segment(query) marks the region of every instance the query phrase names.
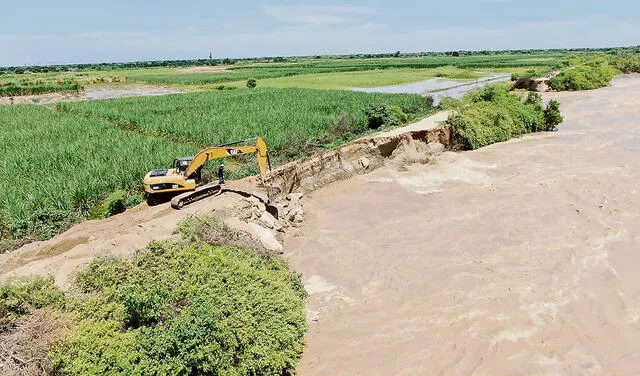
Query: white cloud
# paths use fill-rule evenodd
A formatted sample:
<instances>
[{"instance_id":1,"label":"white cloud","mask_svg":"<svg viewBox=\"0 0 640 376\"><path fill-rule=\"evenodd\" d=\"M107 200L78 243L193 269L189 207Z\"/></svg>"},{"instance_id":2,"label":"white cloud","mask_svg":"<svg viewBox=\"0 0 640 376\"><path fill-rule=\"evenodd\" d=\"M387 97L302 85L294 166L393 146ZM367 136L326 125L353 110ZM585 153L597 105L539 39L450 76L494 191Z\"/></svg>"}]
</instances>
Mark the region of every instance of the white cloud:
<instances>
[{"instance_id":1,"label":"white cloud","mask_svg":"<svg viewBox=\"0 0 640 376\"><path fill-rule=\"evenodd\" d=\"M360 22L364 17L379 14L379 12L373 9L365 7L345 6L336 5L334 6L324 5L322 6L281 6L265 8L266 14L279 19L283 21L295 23L317 25L329 25L344 24L354 22Z\"/></svg>"}]
</instances>

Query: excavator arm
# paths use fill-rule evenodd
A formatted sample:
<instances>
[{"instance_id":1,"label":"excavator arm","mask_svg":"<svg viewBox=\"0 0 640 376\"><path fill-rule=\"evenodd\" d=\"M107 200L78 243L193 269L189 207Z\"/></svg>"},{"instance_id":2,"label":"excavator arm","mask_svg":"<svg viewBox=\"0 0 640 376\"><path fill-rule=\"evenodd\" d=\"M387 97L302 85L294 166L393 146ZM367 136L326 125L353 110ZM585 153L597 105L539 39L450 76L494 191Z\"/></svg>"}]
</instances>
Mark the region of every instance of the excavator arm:
<instances>
[{"instance_id":1,"label":"excavator arm","mask_svg":"<svg viewBox=\"0 0 640 376\"><path fill-rule=\"evenodd\" d=\"M258 137L250 139L237 141L230 144L215 146L204 149L197 154L184 172L185 179L189 177L207 162L214 159L240 155L256 153L262 182L265 184L268 177L267 174L269 170L269 163L267 145L261 137ZM241 143L246 143L255 140L255 145L249 146L234 146Z\"/></svg>"}]
</instances>

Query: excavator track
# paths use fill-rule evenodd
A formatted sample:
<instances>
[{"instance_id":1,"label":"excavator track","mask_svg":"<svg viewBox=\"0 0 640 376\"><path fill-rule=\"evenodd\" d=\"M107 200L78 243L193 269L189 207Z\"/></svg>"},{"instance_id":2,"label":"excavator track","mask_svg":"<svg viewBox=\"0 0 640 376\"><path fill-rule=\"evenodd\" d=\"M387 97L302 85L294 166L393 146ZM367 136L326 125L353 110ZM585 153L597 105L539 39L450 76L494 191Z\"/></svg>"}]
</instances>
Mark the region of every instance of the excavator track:
<instances>
[{"instance_id":1,"label":"excavator track","mask_svg":"<svg viewBox=\"0 0 640 376\"><path fill-rule=\"evenodd\" d=\"M174 197L171 201L171 207L178 210L182 209L183 207L192 203L199 200L203 199L207 197L214 196L218 195L222 193L222 188L220 184L216 183L212 183L196 188L196 190L184 193Z\"/></svg>"}]
</instances>

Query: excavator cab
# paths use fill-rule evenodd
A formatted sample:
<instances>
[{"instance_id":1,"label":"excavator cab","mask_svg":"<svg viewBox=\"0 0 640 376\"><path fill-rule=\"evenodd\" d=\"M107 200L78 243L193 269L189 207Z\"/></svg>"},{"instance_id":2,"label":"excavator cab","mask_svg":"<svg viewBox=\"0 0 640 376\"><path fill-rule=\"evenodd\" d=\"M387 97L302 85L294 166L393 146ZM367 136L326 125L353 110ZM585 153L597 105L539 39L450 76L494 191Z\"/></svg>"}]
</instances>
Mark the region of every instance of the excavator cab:
<instances>
[{"instance_id":1,"label":"excavator cab","mask_svg":"<svg viewBox=\"0 0 640 376\"><path fill-rule=\"evenodd\" d=\"M190 157L180 157L175 159L174 163L174 167L178 173L184 173L189 166L192 161L193 161L194 157L192 156Z\"/></svg>"}]
</instances>

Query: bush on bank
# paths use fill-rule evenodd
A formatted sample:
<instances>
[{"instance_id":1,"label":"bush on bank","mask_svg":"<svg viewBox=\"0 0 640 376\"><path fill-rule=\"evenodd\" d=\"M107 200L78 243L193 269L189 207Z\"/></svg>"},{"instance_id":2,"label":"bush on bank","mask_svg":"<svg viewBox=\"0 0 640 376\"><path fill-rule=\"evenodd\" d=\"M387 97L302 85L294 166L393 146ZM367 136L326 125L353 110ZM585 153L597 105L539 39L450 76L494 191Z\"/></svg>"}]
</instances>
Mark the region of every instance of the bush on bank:
<instances>
[{"instance_id":1,"label":"bush on bank","mask_svg":"<svg viewBox=\"0 0 640 376\"><path fill-rule=\"evenodd\" d=\"M27 314L33 309L49 306L65 313L73 323L71 333L49 351L50 366L54 375L293 375L303 347L303 337L307 328L304 306L306 295L299 276L291 272L286 262L271 254L228 245L212 245L204 242L201 233L208 229L196 228L203 221L192 221L179 227L185 239L154 243L142 250L131 260L105 256L92 262L75 280L73 293L65 296L54 287L51 280L39 278L11 281L0 284L0 320ZM212 226L220 221L204 221Z\"/></svg>"},{"instance_id":2,"label":"bush on bank","mask_svg":"<svg viewBox=\"0 0 640 376\"><path fill-rule=\"evenodd\" d=\"M509 92L508 86L499 84L485 87L470 93L462 101L450 103L454 107L453 112L447 120L459 142L467 149L475 149L498 142L505 141L523 134L547 130L553 130L562 120L559 109L559 102L553 101L544 109L541 96L532 92L527 94L523 100L519 95Z\"/></svg>"},{"instance_id":3,"label":"bush on bank","mask_svg":"<svg viewBox=\"0 0 640 376\"><path fill-rule=\"evenodd\" d=\"M592 90L609 85L610 81L617 72L617 70L606 64L580 66L566 69L556 76L550 79L550 86L553 90L562 91Z\"/></svg>"}]
</instances>

